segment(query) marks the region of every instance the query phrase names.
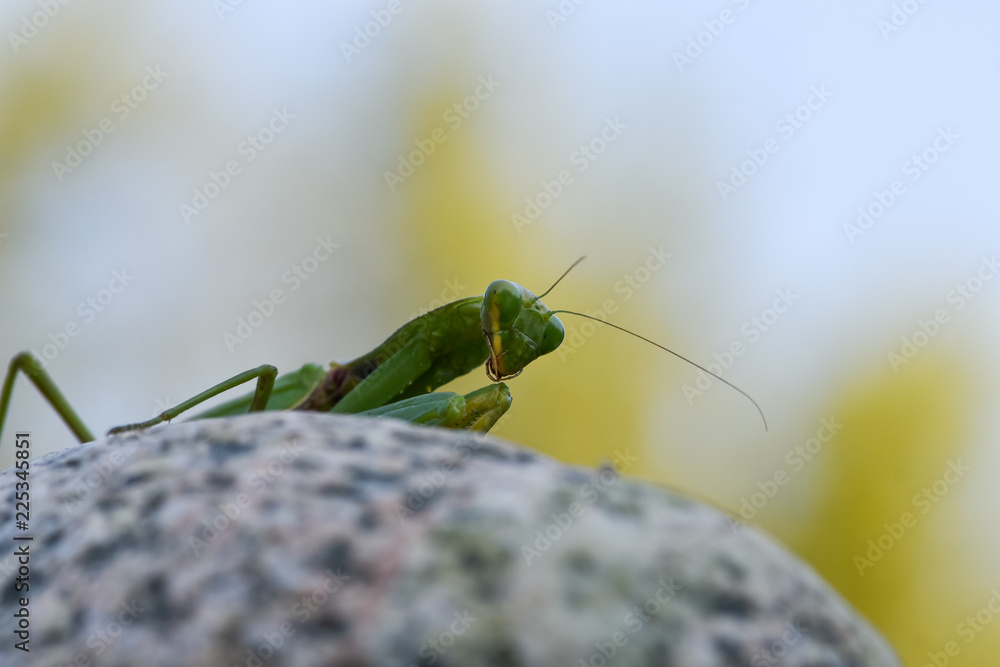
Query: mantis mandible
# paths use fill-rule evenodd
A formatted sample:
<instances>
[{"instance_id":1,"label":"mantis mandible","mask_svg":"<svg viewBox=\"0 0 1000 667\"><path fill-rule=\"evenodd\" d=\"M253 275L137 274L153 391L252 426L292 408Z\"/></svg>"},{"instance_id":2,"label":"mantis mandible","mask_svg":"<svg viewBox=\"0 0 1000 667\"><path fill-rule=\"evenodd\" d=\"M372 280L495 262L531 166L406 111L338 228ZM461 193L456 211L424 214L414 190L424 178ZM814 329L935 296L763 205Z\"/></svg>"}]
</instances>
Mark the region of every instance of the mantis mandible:
<instances>
[{"instance_id":1,"label":"mantis mandible","mask_svg":"<svg viewBox=\"0 0 1000 667\"><path fill-rule=\"evenodd\" d=\"M565 336L565 328L556 313L564 313L592 319L631 334L691 364L738 391L754 404L768 428L761 408L746 392L700 365L642 336L590 315L564 310L551 311L540 301L582 260L581 256L544 294L537 296L516 283L499 279L489 285L484 295L465 298L437 308L406 323L374 350L347 363L331 363L328 369L312 363L278 377L275 366L263 365L235 376L146 421L112 428L109 435L148 428L172 419L203 402L237 386L256 379L256 391L198 414L193 419L229 416L264 410L304 410L398 418L414 423L487 432L511 406L511 393L503 380L518 376L527 364L559 347ZM95 439L39 362L27 352L12 358L0 394L0 434L5 421L17 372L25 373L81 443ZM462 396L434 390L455 378L469 372L485 362L487 376L495 383Z\"/></svg>"}]
</instances>

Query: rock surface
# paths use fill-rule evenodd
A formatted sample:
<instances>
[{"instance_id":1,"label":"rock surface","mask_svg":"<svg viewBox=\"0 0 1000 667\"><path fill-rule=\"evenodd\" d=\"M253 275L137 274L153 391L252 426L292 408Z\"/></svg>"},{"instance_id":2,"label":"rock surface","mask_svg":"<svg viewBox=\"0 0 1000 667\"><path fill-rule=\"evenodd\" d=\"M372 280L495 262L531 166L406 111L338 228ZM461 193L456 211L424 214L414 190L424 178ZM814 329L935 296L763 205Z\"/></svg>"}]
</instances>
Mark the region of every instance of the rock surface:
<instances>
[{"instance_id":1,"label":"rock surface","mask_svg":"<svg viewBox=\"0 0 1000 667\"><path fill-rule=\"evenodd\" d=\"M512 666L890 666L899 664L884 640L808 567L762 535L710 508L617 475L631 464L629 451L601 471L570 467L497 439L379 420L304 413L270 413L178 424L74 447L31 461L30 655L13 648L11 620L19 604L13 590L13 468L0 474L0 663L5 665Z\"/></svg>"}]
</instances>

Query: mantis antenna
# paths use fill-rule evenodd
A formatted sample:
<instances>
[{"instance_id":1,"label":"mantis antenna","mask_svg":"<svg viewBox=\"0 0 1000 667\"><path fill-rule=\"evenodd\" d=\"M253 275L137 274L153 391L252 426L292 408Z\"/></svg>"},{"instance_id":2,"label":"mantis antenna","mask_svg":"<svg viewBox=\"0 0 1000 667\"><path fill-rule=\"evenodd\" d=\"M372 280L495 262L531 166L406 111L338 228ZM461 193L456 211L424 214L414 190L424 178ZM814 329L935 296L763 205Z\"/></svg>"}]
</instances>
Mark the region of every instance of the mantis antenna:
<instances>
[{"instance_id":1,"label":"mantis antenna","mask_svg":"<svg viewBox=\"0 0 1000 667\"><path fill-rule=\"evenodd\" d=\"M747 398L754 406L758 411L764 424L765 431L768 431L766 419L762 410L755 400L747 393L730 382L721 377L717 374L691 360L643 336L622 327L593 316L582 313L566 310L555 310L549 312L571 314L601 323L631 335L659 348L667 352L701 370L729 386Z\"/></svg>"},{"instance_id":2,"label":"mantis antenna","mask_svg":"<svg viewBox=\"0 0 1000 667\"><path fill-rule=\"evenodd\" d=\"M544 293L535 297L530 303L534 303L551 292L568 273L586 258L586 256L582 256L574 262Z\"/></svg>"},{"instance_id":3,"label":"mantis antenna","mask_svg":"<svg viewBox=\"0 0 1000 667\"><path fill-rule=\"evenodd\" d=\"M762 410L755 400L744 391L715 373L687 358L643 336L617 325L586 314L567 310L552 310L551 314L562 313L571 314L605 324L625 333L629 334L665 351L710 375L738 392L748 399L758 411L762 419L766 432L768 429L766 419ZM551 287L532 301L533 303L550 293L555 286L575 267L587 257L581 256L553 283Z\"/></svg>"}]
</instances>

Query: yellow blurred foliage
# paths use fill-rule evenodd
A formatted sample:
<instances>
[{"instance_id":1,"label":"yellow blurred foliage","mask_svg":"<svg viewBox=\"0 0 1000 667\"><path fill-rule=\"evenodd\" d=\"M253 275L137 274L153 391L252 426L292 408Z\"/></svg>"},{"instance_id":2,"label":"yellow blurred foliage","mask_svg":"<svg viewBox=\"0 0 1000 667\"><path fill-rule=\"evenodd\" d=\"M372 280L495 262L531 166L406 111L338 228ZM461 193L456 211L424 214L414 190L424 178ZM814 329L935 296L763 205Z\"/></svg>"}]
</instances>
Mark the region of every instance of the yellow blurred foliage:
<instances>
[{"instance_id":1,"label":"yellow blurred foliage","mask_svg":"<svg viewBox=\"0 0 1000 667\"><path fill-rule=\"evenodd\" d=\"M45 159L62 159L61 142L72 143L80 139L78 132L92 121L95 112L99 114L121 86L116 70L108 66L108 61L113 62L116 52L113 41L106 40L99 29L93 32L74 31L71 24L62 28L67 39L57 40L47 49L27 51L10 60L0 72L0 214L5 230L20 220L18 206L24 195L19 189L22 177L33 172L36 163L46 164ZM103 76L92 76L94 71L100 71Z\"/></svg>"},{"instance_id":2,"label":"yellow blurred foliage","mask_svg":"<svg viewBox=\"0 0 1000 667\"><path fill-rule=\"evenodd\" d=\"M955 582L969 576L959 533L948 519L961 509L957 496L972 463L967 450L975 407L972 378L955 359L926 349L896 373L881 370L845 388L832 411L842 428L825 448L826 491L807 520L790 529L782 524L765 526L806 559L865 616L881 630L898 651L905 664L923 664L929 651L940 651L947 640L965 644L952 630L964 615L975 611L990 596L986 586L981 603L954 587L942 592L934 589L934 582L943 579ZM963 652L962 664L993 664L984 656L998 649L997 642L980 639ZM983 661L969 662L974 649Z\"/></svg>"}]
</instances>

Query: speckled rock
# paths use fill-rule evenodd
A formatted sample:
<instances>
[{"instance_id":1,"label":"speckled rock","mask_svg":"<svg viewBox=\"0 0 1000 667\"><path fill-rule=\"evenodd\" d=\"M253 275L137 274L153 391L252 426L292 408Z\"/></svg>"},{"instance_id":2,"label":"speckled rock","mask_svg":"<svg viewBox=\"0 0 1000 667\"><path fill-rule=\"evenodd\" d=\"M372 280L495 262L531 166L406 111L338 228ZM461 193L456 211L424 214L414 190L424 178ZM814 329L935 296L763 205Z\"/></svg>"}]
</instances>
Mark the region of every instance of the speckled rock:
<instances>
[{"instance_id":1,"label":"speckled rock","mask_svg":"<svg viewBox=\"0 0 1000 667\"><path fill-rule=\"evenodd\" d=\"M14 649L11 623L19 603L12 584L17 565L12 556L14 469L0 473L0 664L9 665L474 666L700 665L887 666L899 664L883 640L809 568L760 533L733 523L718 511L620 475L633 463L627 450L601 471L570 467L497 439L379 420L304 413L271 413L238 418L176 424L67 449L31 461L31 503L30 544L30 655Z\"/></svg>"}]
</instances>

